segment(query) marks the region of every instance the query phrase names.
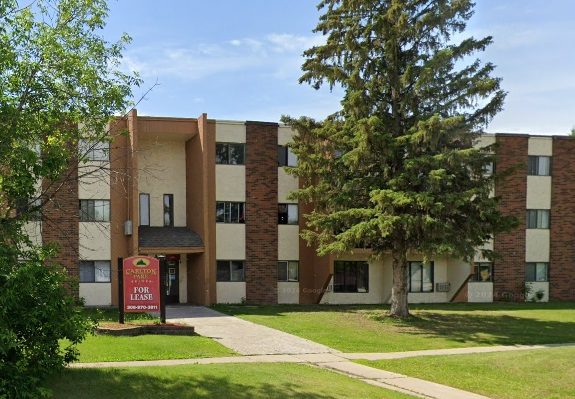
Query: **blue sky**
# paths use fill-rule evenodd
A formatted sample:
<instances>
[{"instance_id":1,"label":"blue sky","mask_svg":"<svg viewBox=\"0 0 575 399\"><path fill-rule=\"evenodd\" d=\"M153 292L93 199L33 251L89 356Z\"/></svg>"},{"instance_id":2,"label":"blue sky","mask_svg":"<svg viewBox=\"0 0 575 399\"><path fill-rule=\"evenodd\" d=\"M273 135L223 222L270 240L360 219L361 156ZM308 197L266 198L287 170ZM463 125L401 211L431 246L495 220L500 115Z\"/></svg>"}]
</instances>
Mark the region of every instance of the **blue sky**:
<instances>
[{"instance_id":1,"label":"blue sky","mask_svg":"<svg viewBox=\"0 0 575 399\"><path fill-rule=\"evenodd\" d=\"M314 0L139 0L110 0L110 13L105 35L110 40L117 39L122 32L128 33L133 40L124 53L124 67L139 72L144 80L142 88L134 93L137 98L157 81L157 85L137 107L140 115L195 117L206 111L211 118L224 119L278 121L282 114L322 118L338 110L341 93L324 89L317 91L305 84L298 84L303 50L321 41L321 37L312 33L319 15ZM575 29L574 24L575 0L477 0L476 11L468 25L467 35L477 37L493 35L495 43L479 57L497 65L496 75L503 78L503 88L509 92L504 109L486 129L490 132L517 132L537 134L567 134L575 124Z\"/></svg>"}]
</instances>

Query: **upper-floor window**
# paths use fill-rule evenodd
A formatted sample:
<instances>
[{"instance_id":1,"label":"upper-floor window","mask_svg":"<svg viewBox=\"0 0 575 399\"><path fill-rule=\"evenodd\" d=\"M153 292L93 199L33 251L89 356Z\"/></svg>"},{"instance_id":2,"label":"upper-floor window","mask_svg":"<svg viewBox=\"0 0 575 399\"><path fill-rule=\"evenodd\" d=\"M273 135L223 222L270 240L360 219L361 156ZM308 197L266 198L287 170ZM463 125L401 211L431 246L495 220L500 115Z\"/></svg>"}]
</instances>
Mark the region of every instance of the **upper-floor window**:
<instances>
[{"instance_id":1,"label":"upper-floor window","mask_svg":"<svg viewBox=\"0 0 575 399\"><path fill-rule=\"evenodd\" d=\"M369 267L367 262L363 261L336 261L334 264L334 292L345 293L367 293L369 290Z\"/></svg>"},{"instance_id":2,"label":"upper-floor window","mask_svg":"<svg viewBox=\"0 0 575 399\"><path fill-rule=\"evenodd\" d=\"M140 193L139 198L139 205L140 221L139 226L150 226L150 195L147 193Z\"/></svg>"},{"instance_id":3,"label":"upper-floor window","mask_svg":"<svg viewBox=\"0 0 575 399\"><path fill-rule=\"evenodd\" d=\"M476 262L474 266L474 271L472 281L477 282L493 282L493 264L490 262Z\"/></svg>"},{"instance_id":4,"label":"upper-floor window","mask_svg":"<svg viewBox=\"0 0 575 399\"><path fill-rule=\"evenodd\" d=\"M240 282L244 281L244 260L217 260L217 281L222 282Z\"/></svg>"},{"instance_id":5,"label":"upper-floor window","mask_svg":"<svg viewBox=\"0 0 575 399\"><path fill-rule=\"evenodd\" d=\"M163 194L163 221L164 227L174 227L174 201L173 194Z\"/></svg>"},{"instance_id":6,"label":"upper-floor window","mask_svg":"<svg viewBox=\"0 0 575 399\"><path fill-rule=\"evenodd\" d=\"M550 222L549 219L549 209L531 209L527 210L526 219L526 229L549 229Z\"/></svg>"},{"instance_id":7,"label":"upper-floor window","mask_svg":"<svg viewBox=\"0 0 575 399\"><path fill-rule=\"evenodd\" d=\"M434 288L434 262L426 262L416 261L414 262L409 262L409 292L433 292Z\"/></svg>"},{"instance_id":8,"label":"upper-floor window","mask_svg":"<svg viewBox=\"0 0 575 399\"><path fill-rule=\"evenodd\" d=\"M549 281L548 276L549 263L543 262L530 262L526 264L525 277L526 282L545 282Z\"/></svg>"},{"instance_id":9,"label":"upper-floor window","mask_svg":"<svg viewBox=\"0 0 575 399\"><path fill-rule=\"evenodd\" d=\"M216 164L241 165L245 164L245 143L216 143L216 155L215 160Z\"/></svg>"},{"instance_id":10,"label":"upper-floor window","mask_svg":"<svg viewBox=\"0 0 575 399\"><path fill-rule=\"evenodd\" d=\"M278 204L278 224L291 224L298 225L298 204Z\"/></svg>"},{"instance_id":11,"label":"upper-floor window","mask_svg":"<svg viewBox=\"0 0 575 399\"><path fill-rule=\"evenodd\" d=\"M299 278L299 261L278 261L278 281L293 282L297 282Z\"/></svg>"},{"instance_id":12,"label":"upper-floor window","mask_svg":"<svg viewBox=\"0 0 575 399\"><path fill-rule=\"evenodd\" d=\"M216 204L216 223L245 223L244 213L245 203L241 202L221 202L217 201Z\"/></svg>"},{"instance_id":13,"label":"upper-floor window","mask_svg":"<svg viewBox=\"0 0 575 399\"><path fill-rule=\"evenodd\" d=\"M16 206L16 212L19 217L25 216L30 221L42 221L42 202L40 198L35 199L18 199Z\"/></svg>"},{"instance_id":14,"label":"upper-floor window","mask_svg":"<svg viewBox=\"0 0 575 399\"><path fill-rule=\"evenodd\" d=\"M528 156L528 175L545 176L550 176L551 168L551 157L547 156Z\"/></svg>"},{"instance_id":15,"label":"upper-floor window","mask_svg":"<svg viewBox=\"0 0 575 399\"><path fill-rule=\"evenodd\" d=\"M80 283L88 283L111 282L111 261L81 261L79 266L80 278Z\"/></svg>"},{"instance_id":16,"label":"upper-floor window","mask_svg":"<svg viewBox=\"0 0 575 399\"><path fill-rule=\"evenodd\" d=\"M289 147L281 145L279 145L278 148L278 166L297 166L297 158L295 154L293 153Z\"/></svg>"},{"instance_id":17,"label":"upper-floor window","mask_svg":"<svg viewBox=\"0 0 575 399\"><path fill-rule=\"evenodd\" d=\"M107 141L99 141L97 142L84 140L80 140L79 147L80 153L80 157L92 161L108 161L110 153L110 143Z\"/></svg>"},{"instance_id":18,"label":"upper-floor window","mask_svg":"<svg viewBox=\"0 0 575 399\"><path fill-rule=\"evenodd\" d=\"M80 210L80 222L110 222L110 200L79 200Z\"/></svg>"}]
</instances>

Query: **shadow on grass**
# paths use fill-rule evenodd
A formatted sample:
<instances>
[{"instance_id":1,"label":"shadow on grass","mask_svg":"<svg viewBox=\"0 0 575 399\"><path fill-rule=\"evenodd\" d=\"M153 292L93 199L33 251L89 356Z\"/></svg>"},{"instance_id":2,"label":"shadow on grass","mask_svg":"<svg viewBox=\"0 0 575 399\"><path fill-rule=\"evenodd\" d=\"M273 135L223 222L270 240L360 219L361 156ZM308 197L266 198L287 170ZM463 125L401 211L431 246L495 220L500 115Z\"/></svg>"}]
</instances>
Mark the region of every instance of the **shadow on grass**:
<instances>
[{"instance_id":1,"label":"shadow on grass","mask_svg":"<svg viewBox=\"0 0 575 399\"><path fill-rule=\"evenodd\" d=\"M52 380L49 385L54 393L54 397L61 399L124 398L155 399L222 398L253 399L264 398L305 398L314 399L336 397L307 392L295 383L284 383L274 384L257 382L253 383L234 383L230 378L211 375L194 375L194 371L173 373L169 368L155 368L155 374L138 370L98 369L68 370L61 376Z\"/></svg>"}]
</instances>

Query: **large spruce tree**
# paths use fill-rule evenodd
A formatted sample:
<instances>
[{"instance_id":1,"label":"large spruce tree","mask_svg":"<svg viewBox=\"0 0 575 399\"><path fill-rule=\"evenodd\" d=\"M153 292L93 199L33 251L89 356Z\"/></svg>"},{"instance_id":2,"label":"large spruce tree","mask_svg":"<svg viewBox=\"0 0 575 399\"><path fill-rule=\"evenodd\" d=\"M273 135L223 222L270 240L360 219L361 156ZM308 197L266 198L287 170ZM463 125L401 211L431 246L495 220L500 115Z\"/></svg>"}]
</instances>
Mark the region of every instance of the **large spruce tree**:
<instances>
[{"instance_id":1,"label":"large spruce tree","mask_svg":"<svg viewBox=\"0 0 575 399\"><path fill-rule=\"evenodd\" d=\"M319 254L342 253L358 248L370 248L375 258L391 253L393 260L393 283L390 315L400 317L407 317L408 253L430 259L441 254L472 259L477 249L497 232L508 229L514 221L498 212L498 200L492 196L495 176L487 171L494 159L492 147L474 148L481 130L502 107L505 95L500 86L500 79L491 76L495 66L472 57L492 42L492 37L460 39L467 21L473 14L473 2L469 0L323 0L317 8L324 11L315 30L326 35L326 43L305 51L304 73L300 80L318 88L325 84L345 90L341 110L320 123L305 117L297 119L282 118L299 132L292 147L300 162L293 171L306 185L293 196L313 205L315 210L306 216L307 228L302 235L317 246Z\"/></svg>"}]
</instances>

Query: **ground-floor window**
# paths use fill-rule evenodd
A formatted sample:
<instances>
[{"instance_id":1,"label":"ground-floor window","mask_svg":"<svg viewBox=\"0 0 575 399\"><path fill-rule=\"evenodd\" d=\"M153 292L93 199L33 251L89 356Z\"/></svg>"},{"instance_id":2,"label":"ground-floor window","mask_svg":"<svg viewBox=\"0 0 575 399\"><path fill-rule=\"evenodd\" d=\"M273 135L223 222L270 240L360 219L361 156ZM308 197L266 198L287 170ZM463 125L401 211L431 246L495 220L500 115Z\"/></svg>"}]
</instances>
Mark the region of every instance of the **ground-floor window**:
<instances>
[{"instance_id":1,"label":"ground-floor window","mask_svg":"<svg viewBox=\"0 0 575 399\"><path fill-rule=\"evenodd\" d=\"M409 262L409 292L433 292L434 278L434 262L429 262L415 261L413 262Z\"/></svg>"},{"instance_id":2,"label":"ground-floor window","mask_svg":"<svg viewBox=\"0 0 575 399\"><path fill-rule=\"evenodd\" d=\"M526 264L525 278L527 282L548 282L548 274L549 264L544 262L530 262Z\"/></svg>"},{"instance_id":3,"label":"ground-floor window","mask_svg":"<svg viewBox=\"0 0 575 399\"><path fill-rule=\"evenodd\" d=\"M297 282L299 279L299 261L278 261L278 281L282 281Z\"/></svg>"},{"instance_id":4,"label":"ground-floor window","mask_svg":"<svg viewBox=\"0 0 575 399\"><path fill-rule=\"evenodd\" d=\"M111 280L110 275L111 265L111 261L81 261L79 266L80 272L80 283L91 283L110 282Z\"/></svg>"},{"instance_id":5,"label":"ground-floor window","mask_svg":"<svg viewBox=\"0 0 575 399\"><path fill-rule=\"evenodd\" d=\"M217 260L217 281L222 282L240 282L244 281L244 260Z\"/></svg>"},{"instance_id":6,"label":"ground-floor window","mask_svg":"<svg viewBox=\"0 0 575 399\"><path fill-rule=\"evenodd\" d=\"M363 261L336 261L334 264L334 292L339 293L367 293L369 288L369 266L367 262Z\"/></svg>"},{"instance_id":7,"label":"ground-floor window","mask_svg":"<svg viewBox=\"0 0 575 399\"><path fill-rule=\"evenodd\" d=\"M474 266L474 272L472 277L472 281L477 282L493 282L493 264L490 262L476 262Z\"/></svg>"}]
</instances>

